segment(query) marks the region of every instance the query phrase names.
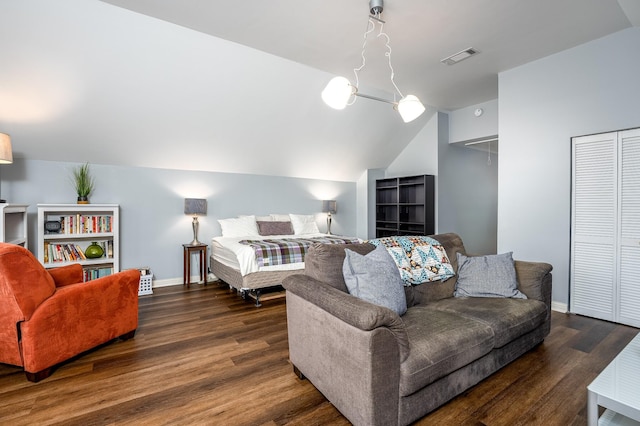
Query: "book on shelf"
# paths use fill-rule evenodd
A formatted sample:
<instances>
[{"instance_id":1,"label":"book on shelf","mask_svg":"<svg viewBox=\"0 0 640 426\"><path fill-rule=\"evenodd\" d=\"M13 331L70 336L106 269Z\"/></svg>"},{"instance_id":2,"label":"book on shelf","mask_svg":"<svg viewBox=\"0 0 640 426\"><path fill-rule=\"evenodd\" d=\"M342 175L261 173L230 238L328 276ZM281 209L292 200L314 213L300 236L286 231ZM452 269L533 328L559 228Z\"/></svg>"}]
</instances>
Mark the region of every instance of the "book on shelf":
<instances>
[{"instance_id":1,"label":"book on shelf","mask_svg":"<svg viewBox=\"0 0 640 426\"><path fill-rule=\"evenodd\" d=\"M76 214L74 215L70 215L60 216L61 229L59 233L68 235L75 234L109 233L113 232L112 215L86 215Z\"/></svg>"},{"instance_id":2,"label":"book on shelf","mask_svg":"<svg viewBox=\"0 0 640 426\"><path fill-rule=\"evenodd\" d=\"M44 263L69 262L87 260L84 250L78 244L68 243L59 243L45 242L44 247ZM110 259L113 258L113 241L107 241L101 243L107 255L106 258Z\"/></svg>"},{"instance_id":3,"label":"book on shelf","mask_svg":"<svg viewBox=\"0 0 640 426\"><path fill-rule=\"evenodd\" d=\"M97 267L95 268L85 268L83 271L83 278L84 282L108 276L113 274L113 267Z\"/></svg>"}]
</instances>

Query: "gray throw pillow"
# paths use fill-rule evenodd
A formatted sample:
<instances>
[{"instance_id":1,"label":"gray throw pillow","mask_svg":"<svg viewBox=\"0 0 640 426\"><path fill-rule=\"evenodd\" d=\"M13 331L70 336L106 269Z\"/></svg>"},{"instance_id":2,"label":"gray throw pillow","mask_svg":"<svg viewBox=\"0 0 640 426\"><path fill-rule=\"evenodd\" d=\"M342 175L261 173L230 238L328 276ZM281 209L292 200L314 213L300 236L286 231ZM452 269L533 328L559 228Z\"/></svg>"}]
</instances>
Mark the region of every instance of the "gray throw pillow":
<instances>
[{"instance_id":1,"label":"gray throw pillow","mask_svg":"<svg viewBox=\"0 0 640 426\"><path fill-rule=\"evenodd\" d=\"M294 233L292 223L289 221L256 221L257 226L259 235L263 236L282 235L293 235Z\"/></svg>"},{"instance_id":2,"label":"gray throw pillow","mask_svg":"<svg viewBox=\"0 0 640 426\"><path fill-rule=\"evenodd\" d=\"M349 249L345 249L345 258L343 264L343 274L346 285L350 294L377 305L386 307L403 316L407 309L405 292L398 268L384 246L378 246L376 249L365 255L361 255Z\"/></svg>"},{"instance_id":3,"label":"gray throw pillow","mask_svg":"<svg viewBox=\"0 0 640 426\"><path fill-rule=\"evenodd\" d=\"M472 257L468 257L458 252L457 254L458 266L458 276L454 294L455 297L491 297L514 298L526 299L527 297L517 289L517 282L515 268L512 256L512 252L496 255L489 255Z\"/></svg>"}]
</instances>

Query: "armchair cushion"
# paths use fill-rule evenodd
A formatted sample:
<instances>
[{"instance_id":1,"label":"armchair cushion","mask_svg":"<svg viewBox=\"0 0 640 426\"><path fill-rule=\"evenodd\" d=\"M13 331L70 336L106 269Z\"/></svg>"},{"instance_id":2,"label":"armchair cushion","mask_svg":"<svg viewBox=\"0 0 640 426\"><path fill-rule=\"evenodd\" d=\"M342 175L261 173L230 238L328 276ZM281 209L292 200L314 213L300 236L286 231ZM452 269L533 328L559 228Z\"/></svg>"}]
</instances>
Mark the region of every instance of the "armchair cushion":
<instances>
[{"instance_id":1,"label":"armchair cushion","mask_svg":"<svg viewBox=\"0 0 640 426\"><path fill-rule=\"evenodd\" d=\"M83 269L81 265L76 263L71 265L64 266L48 270L49 273L54 280L56 287L61 287L72 284L81 283L83 280Z\"/></svg>"}]
</instances>

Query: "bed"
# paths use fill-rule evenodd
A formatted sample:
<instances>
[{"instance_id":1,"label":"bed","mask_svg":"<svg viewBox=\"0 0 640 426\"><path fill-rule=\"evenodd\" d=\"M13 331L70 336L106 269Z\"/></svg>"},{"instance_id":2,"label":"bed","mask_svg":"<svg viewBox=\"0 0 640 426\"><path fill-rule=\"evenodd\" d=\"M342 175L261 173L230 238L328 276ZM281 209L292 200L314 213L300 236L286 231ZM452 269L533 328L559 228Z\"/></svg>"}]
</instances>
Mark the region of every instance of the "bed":
<instances>
[{"instance_id":1,"label":"bed","mask_svg":"<svg viewBox=\"0 0 640 426\"><path fill-rule=\"evenodd\" d=\"M256 306L261 306L261 300L274 296L274 290L279 290L283 279L289 275L298 274L304 269L304 251L314 243L349 243L360 242L358 238L329 235L319 232L313 215L270 215L268 216L241 216L237 218L219 220L222 228L222 236L212 238L210 261L212 273L244 298L253 298ZM287 252L302 250L301 252L282 262L271 261L261 255L258 246L269 245L272 249L281 242L295 248L282 249ZM283 296L282 292L277 296Z\"/></svg>"}]
</instances>

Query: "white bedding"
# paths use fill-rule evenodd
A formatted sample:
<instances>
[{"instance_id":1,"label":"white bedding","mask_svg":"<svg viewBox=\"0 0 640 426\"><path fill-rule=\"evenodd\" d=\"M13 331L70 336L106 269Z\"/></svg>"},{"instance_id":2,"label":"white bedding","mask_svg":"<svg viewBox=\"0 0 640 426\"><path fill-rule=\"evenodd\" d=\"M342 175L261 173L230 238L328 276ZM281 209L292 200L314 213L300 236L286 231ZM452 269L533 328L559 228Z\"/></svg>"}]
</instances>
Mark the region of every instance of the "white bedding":
<instances>
[{"instance_id":1,"label":"white bedding","mask_svg":"<svg viewBox=\"0 0 640 426\"><path fill-rule=\"evenodd\" d=\"M327 236L327 234L319 233L314 233L310 234L288 235L255 236L241 237L212 237L212 258L225 265L233 268L239 270L243 277L253 272L295 270L300 269L304 269L304 262L258 267L255 257L255 251L251 246L239 243L239 241L245 240L306 238Z\"/></svg>"}]
</instances>

